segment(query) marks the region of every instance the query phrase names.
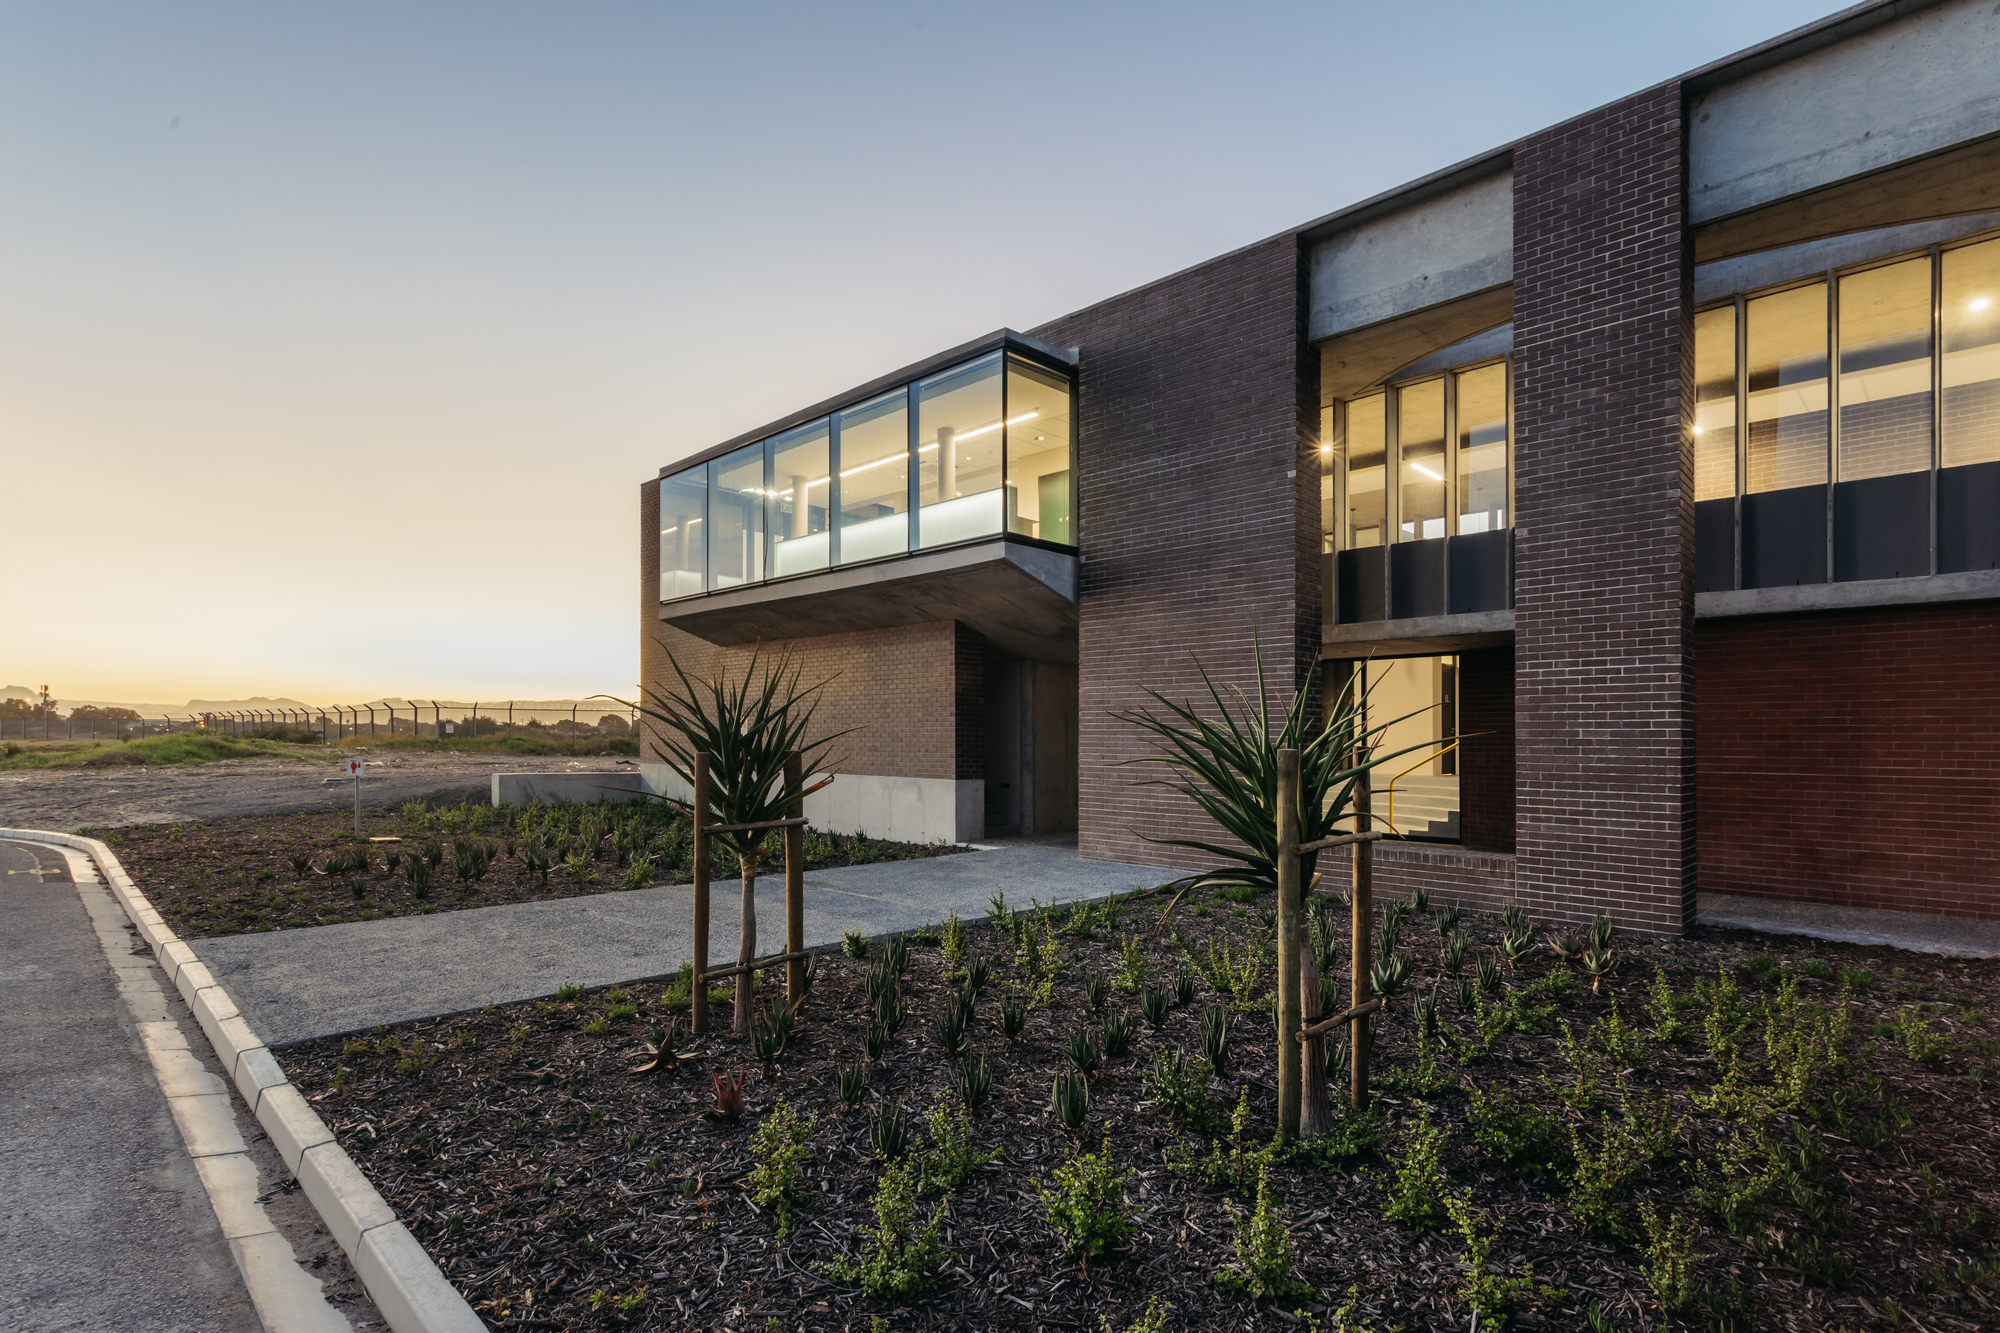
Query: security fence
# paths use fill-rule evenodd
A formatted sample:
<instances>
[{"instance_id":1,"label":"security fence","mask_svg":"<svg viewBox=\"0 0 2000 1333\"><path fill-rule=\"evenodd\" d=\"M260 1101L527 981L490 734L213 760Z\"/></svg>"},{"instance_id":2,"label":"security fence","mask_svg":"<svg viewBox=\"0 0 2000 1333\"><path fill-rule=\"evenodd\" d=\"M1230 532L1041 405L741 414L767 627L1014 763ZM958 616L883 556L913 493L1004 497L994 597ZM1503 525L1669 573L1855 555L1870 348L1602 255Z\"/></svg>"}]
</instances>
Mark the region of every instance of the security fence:
<instances>
[{"instance_id":1,"label":"security fence","mask_svg":"<svg viewBox=\"0 0 2000 1333\"><path fill-rule=\"evenodd\" d=\"M190 731L239 736L277 731L316 733L324 743L399 736L462 738L529 736L558 739L635 737L640 720L635 709L609 695L576 700L503 701L391 698L358 704L205 711L147 717L130 710L83 706L63 714L59 705L0 716L0 739L132 740Z\"/></svg>"}]
</instances>

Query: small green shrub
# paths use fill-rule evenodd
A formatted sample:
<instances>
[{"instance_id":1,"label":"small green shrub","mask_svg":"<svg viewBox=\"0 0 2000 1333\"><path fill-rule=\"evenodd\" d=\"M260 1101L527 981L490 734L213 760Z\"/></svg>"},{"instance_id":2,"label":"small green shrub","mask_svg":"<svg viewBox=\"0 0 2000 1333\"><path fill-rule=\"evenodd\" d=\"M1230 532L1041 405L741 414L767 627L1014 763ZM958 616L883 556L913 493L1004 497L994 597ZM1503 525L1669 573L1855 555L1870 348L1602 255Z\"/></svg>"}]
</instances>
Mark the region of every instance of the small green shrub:
<instances>
[{"instance_id":1,"label":"small green shrub","mask_svg":"<svg viewBox=\"0 0 2000 1333\"><path fill-rule=\"evenodd\" d=\"M1401 1156L1384 1214L1390 1220L1413 1230L1432 1230L1443 1224L1447 1215L1445 1211L1446 1184L1441 1165L1443 1131L1433 1126L1427 1105L1420 1111L1418 1121L1403 1135Z\"/></svg>"},{"instance_id":2,"label":"small green shrub","mask_svg":"<svg viewBox=\"0 0 2000 1333\"><path fill-rule=\"evenodd\" d=\"M1561 1126L1551 1117L1531 1104L1517 1104L1502 1087L1494 1086L1490 1092L1473 1082L1469 1088L1472 1133L1475 1143L1486 1152L1518 1168L1543 1169L1556 1165L1561 1153Z\"/></svg>"},{"instance_id":3,"label":"small green shrub","mask_svg":"<svg viewBox=\"0 0 2000 1333\"><path fill-rule=\"evenodd\" d=\"M757 1163L747 1179L752 1199L758 1206L775 1209L779 1216L778 1236L785 1237L789 1231L791 1206L800 1196L800 1182L815 1119L809 1116L801 1117L781 1099L759 1124L753 1136L752 1154Z\"/></svg>"},{"instance_id":4,"label":"small green shrub","mask_svg":"<svg viewBox=\"0 0 2000 1333\"><path fill-rule=\"evenodd\" d=\"M844 1256L828 1267L828 1277L860 1287L870 1295L906 1302L931 1287L947 1256L939 1240L945 1215L943 1203L920 1225L917 1212L919 1184L916 1164L899 1160L884 1171L873 1201L875 1221L864 1240L862 1255L857 1259Z\"/></svg>"},{"instance_id":5,"label":"small green shrub","mask_svg":"<svg viewBox=\"0 0 2000 1333\"><path fill-rule=\"evenodd\" d=\"M926 1115L924 1122L931 1144L920 1157L920 1171L924 1192L935 1190L956 1191L973 1170L1000 1157L1000 1150L981 1152L973 1146L971 1122L966 1104L960 1097L947 1093L941 1096Z\"/></svg>"},{"instance_id":6,"label":"small green shrub","mask_svg":"<svg viewBox=\"0 0 2000 1333\"><path fill-rule=\"evenodd\" d=\"M1665 1220L1661 1218L1651 1203L1641 1204L1640 1217L1646 1239L1641 1275L1665 1311L1677 1312L1692 1303L1698 1292L1694 1269L1697 1227L1691 1218L1671 1212Z\"/></svg>"},{"instance_id":7,"label":"small green shrub","mask_svg":"<svg viewBox=\"0 0 2000 1333\"><path fill-rule=\"evenodd\" d=\"M1293 1277L1294 1252L1289 1230L1271 1192L1268 1160L1258 1169L1256 1204L1248 1214L1241 1213L1233 1203L1227 1205L1237 1230L1233 1240L1236 1262L1216 1275L1217 1281L1257 1298L1313 1295L1312 1288Z\"/></svg>"},{"instance_id":8,"label":"small green shrub","mask_svg":"<svg viewBox=\"0 0 2000 1333\"><path fill-rule=\"evenodd\" d=\"M1482 1330L1498 1330L1505 1327L1512 1307L1536 1291L1532 1266L1525 1266L1521 1277L1503 1277L1491 1272L1490 1254L1496 1235L1481 1231L1482 1215L1472 1206L1469 1197L1448 1196L1443 1202L1454 1228L1466 1244L1459 1266L1465 1275L1464 1297L1475 1313L1475 1325ZM1563 1293L1548 1291L1546 1296L1555 1297Z\"/></svg>"},{"instance_id":9,"label":"small green shrub","mask_svg":"<svg viewBox=\"0 0 2000 1333\"><path fill-rule=\"evenodd\" d=\"M1040 1192L1048 1222L1070 1252L1096 1258L1135 1229L1131 1206L1122 1193L1130 1171L1117 1166L1110 1151L1107 1129L1099 1151L1091 1153L1073 1151L1070 1159L1054 1171L1054 1189L1043 1188Z\"/></svg>"}]
</instances>

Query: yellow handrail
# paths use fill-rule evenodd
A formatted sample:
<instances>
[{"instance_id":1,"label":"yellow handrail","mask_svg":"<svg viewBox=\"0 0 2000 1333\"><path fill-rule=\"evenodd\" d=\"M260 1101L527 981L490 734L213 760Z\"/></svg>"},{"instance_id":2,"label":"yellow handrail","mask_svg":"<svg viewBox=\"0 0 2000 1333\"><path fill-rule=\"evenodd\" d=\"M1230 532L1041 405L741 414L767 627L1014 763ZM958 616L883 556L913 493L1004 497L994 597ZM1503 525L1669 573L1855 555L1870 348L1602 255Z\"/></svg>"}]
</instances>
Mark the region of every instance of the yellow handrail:
<instances>
[{"instance_id":1,"label":"yellow handrail","mask_svg":"<svg viewBox=\"0 0 2000 1333\"><path fill-rule=\"evenodd\" d=\"M1387 817L1391 832L1395 831L1394 808L1395 783L1414 769L1439 758L1457 748L1461 741L1454 741L1451 745L1417 761L1395 775L1389 780L1387 791L1389 806Z\"/></svg>"}]
</instances>

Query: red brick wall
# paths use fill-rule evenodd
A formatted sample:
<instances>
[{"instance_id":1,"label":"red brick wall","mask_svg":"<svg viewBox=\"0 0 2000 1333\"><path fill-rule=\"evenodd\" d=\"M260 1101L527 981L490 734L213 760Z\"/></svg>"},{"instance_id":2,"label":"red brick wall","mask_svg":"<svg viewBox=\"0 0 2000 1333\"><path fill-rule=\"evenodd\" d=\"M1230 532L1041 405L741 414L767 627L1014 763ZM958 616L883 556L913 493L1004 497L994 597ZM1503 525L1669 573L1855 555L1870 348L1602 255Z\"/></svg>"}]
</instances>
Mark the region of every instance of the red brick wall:
<instances>
[{"instance_id":1,"label":"red brick wall","mask_svg":"<svg viewBox=\"0 0 2000 1333\"><path fill-rule=\"evenodd\" d=\"M1320 632L1317 358L1305 354L1305 259L1295 238L1286 235L1248 248L1033 330L1034 337L1081 350L1079 496L1081 568L1079 842L1085 856L1182 867L1206 866L1208 858L1147 843L1140 835L1218 837L1183 797L1143 784L1153 766L1119 767L1120 761L1152 753L1140 732L1111 714L1143 706L1147 685L1176 700L1201 698L1196 655L1220 684L1253 687L1252 630L1260 632L1269 682L1282 698L1309 679Z\"/></svg>"},{"instance_id":2,"label":"red brick wall","mask_svg":"<svg viewBox=\"0 0 2000 1333\"><path fill-rule=\"evenodd\" d=\"M971 735L975 765L983 763L983 721L980 708L982 644L977 634L947 620L900 628L801 639L790 643L806 684L828 680L814 719L818 734L859 728L833 744L832 754L845 758L836 771L873 775L953 779L980 774L964 772L962 754ZM670 652L697 681L724 671L740 679L754 648L721 648L658 621L658 481L641 488L641 680L652 690L678 681L667 661ZM644 759L663 759L647 721ZM763 649L767 660L788 645L767 643Z\"/></svg>"},{"instance_id":3,"label":"red brick wall","mask_svg":"<svg viewBox=\"0 0 2000 1333\"><path fill-rule=\"evenodd\" d=\"M2000 920L2000 606L1988 604L1701 622L1697 632L1700 887L1709 891Z\"/></svg>"},{"instance_id":4,"label":"red brick wall","mask_svg":"<svg viewBox=\"0 0 2000 1333\"><path fill-rule=\"evenodd\" d=\"M1695 917L1692 652L1691 256L1683 224L1685 181L1680 88L1668 83L1524 141L1515 150L1516 633L1517 777L1516 890L1523 905L1540 920L1584 920L1602 910L1626 928L1678 933Z\"/></svg>"},{"instance_id":5,"label":"red brick wall","mask_svg":"<svg viewBox=\"0 0 2000 1333\"><path fill-rule=\"evenodd\" d=\"M1512 852L1515 848L1515 654L1511 647L1463 652L1459 658L1459 698L1461 839L1466 848Z\"/></svg>"}]
</instances>

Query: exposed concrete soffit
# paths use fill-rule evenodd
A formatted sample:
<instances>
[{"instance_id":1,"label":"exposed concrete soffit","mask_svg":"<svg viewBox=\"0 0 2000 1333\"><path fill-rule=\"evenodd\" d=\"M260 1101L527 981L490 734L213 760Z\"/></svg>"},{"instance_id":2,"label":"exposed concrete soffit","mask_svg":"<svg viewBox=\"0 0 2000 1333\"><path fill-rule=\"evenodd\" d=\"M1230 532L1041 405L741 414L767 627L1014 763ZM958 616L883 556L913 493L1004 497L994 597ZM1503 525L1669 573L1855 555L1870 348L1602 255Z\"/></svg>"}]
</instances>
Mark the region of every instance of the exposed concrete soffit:
<instances>
[{"instance_id":1,"label":"exposed concrete soffit","mask_svg":"<svg viewBox=\"0 0 2000 1333\"><path fill-rule=\"evenodd\" d=\"M1514 186L1511 171L1502 171L1468 182L1370 222L1344 230L1312 246L1309 258L1310 284L1309 337L1317 342L1512 282Z\"/></svg>"},{"instance_id":2,"label":"exposed concrete soffit","mask_svg":"<svg viewBox=\"0 0 2000 1333\"><path fill-rule=\"evenodd\" d=\"M1957 218L1936 220L1838 236L1703 264L1696 269L1694 299L1697 305L1835 269L2000 230L2000 210Z\"/></svg>"},{"instance_id":3,"label":"exposed concrete soffit","mask_svg":"<svg viewBox=\"0 0 2000 1333\"><path fill-rule=\"evenodd\" d=\"M1974 216L2000 208L2000 130L1988 137L1708 223L1694 229L1695 262L1706 264L1812 241L1944 218Z\"/></svg>"},{"instance_id":4,"label":"exposed concrete soffit","mask_svg":"<svg viewBox=\"0 0 2000 1333\"><path fill-rule=\"evenodd\" d=\"M1515 612L1501 611L1324 626L1322 637L1322 656L1330 660L1351 660L1369 657L1430 656L1490 647L1508 646L1514 642Z\"/></svg>"},{"instance_id":5,"label":"exposed concrete soffit","mask_svg":"<svg viewBox=\"0 0 2000 1333\"><path fill-rule=\"evenodd\" d=\"M1513 317L1512 286L1507 284L1333 338L1321 344L1321 404L1359 395L1385 382L1392 374L1433 353L1510 322Z\"/></svg>"}]
</instances>

